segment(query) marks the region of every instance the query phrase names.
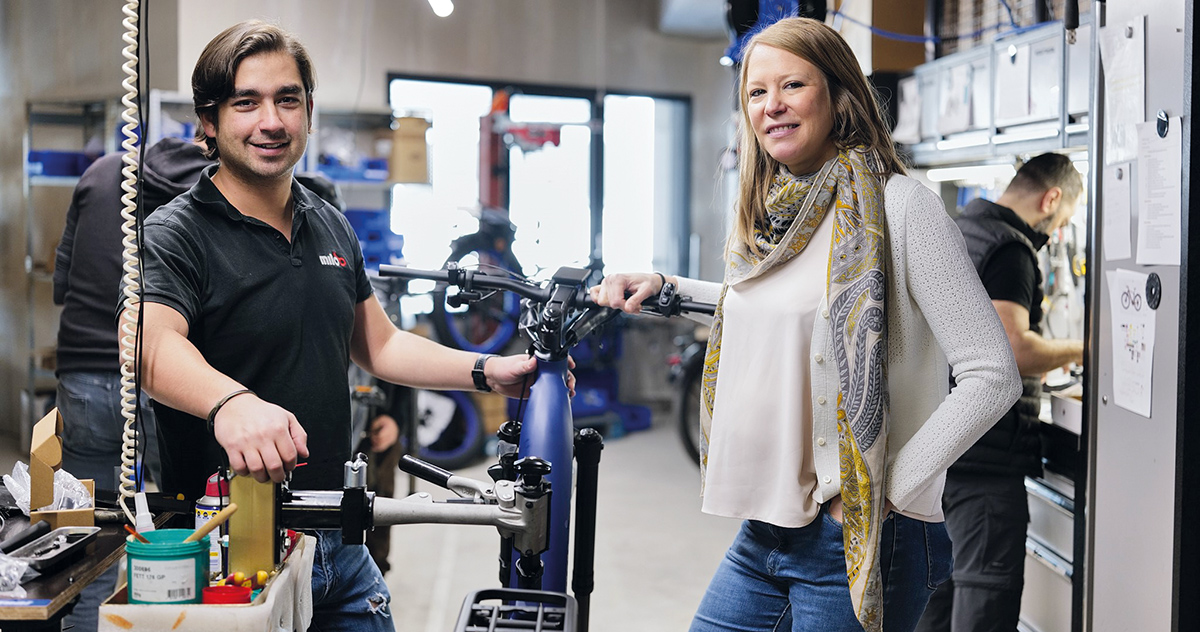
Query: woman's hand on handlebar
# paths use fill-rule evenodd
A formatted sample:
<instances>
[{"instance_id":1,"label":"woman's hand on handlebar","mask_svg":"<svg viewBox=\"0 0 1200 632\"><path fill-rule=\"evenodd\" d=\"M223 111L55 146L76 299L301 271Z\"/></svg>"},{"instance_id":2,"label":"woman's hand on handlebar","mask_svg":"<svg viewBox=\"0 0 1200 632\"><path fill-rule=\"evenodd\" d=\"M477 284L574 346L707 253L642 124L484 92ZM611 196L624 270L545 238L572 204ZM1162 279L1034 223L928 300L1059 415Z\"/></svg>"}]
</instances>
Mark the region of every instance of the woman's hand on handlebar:
<instances>
[{"instance_id":1,"label":"woman's hand on handlebar","mask_svg":"<svg viewBox=\"0 0 1200 632\"><path fill-rule=\"evenodd\" d=\"M593 301L602 306L621 310L630 314L640 314L642 302L648 298L657 295L661 290L662 283L658 274L648 273L620 273L606 276L599 284L589 288L589 294Z\"/></svg>"},{"instance_id":2,"label":"woman's hand on handlebar","mask_svg":"<svg viewBox=\"0 0 1200 632\"><path fill-rule=\"evenodd\" d=\"M534 374L537 368L537 359L531 356L523 355L494 357L486 363L484 369L484 375L490 387L496 392L511 398L527 397L529 388L534 382ZM575 376L568 370L567 375L567 387L571 396L575 395ZM568 367L573 369L575 365L573 358L568 357Z\"/></svg>"}]
</instances>

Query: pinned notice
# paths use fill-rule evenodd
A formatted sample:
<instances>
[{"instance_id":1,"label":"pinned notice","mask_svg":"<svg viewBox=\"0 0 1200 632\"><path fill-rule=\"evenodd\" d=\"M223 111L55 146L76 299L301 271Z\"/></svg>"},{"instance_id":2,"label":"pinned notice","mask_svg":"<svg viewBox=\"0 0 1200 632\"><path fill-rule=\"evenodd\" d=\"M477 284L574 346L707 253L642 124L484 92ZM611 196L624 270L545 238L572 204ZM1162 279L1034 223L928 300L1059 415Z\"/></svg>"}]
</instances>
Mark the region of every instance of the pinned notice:
<instances>
[{"instance_id":1,"label":"pinned notice","mask_svg":"<svg viewBox=\"0 0 1200 632\"><path fill-rule=\"evenodd\" d=\"M1112 369L1114 403L1133 412L1148 418L1151 414L1152 372L1156 328L1155 311L1148 305L1145 294L1148 275L1123 269L1106 272L1109 295L1112 332Z\"/></svg>"},{"instance_id":2,"label":"pinned notice","mask_svg":"<svg viewBox=\"0 0 1200 632\"><path fill-rule=\"evenodd\" d=\"M1181 253L1182 148L1181 143L1181 125L1179 117L1164 118L1167 124L1165 138L1159 135L1159 125L1155 122L1138 124L1138 229L1136 262L1141 265L1179 265Z\"/></svg>"},{"instance_id":3,"label":"pinned notice","mask_svg":"<svg viewBox=\"0 0 1200 632\"><path fill-rule=\"evenodd\" d=\"M1125 24L1115 24L1100 28L1098 35L1105 80L1104 153L1106 166L1135 159L1137 148L1136 124L1145 121L1145 28L1146 16L1139 16Z\"/></svg>"}]
</instances>

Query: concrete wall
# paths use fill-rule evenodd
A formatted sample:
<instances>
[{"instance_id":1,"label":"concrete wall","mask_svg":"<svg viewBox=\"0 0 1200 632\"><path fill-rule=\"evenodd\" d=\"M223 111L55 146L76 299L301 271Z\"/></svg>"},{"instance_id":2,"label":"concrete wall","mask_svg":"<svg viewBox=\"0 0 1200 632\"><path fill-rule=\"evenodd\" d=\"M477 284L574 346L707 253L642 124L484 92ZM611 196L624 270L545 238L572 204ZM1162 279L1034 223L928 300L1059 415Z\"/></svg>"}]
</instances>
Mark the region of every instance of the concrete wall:
<instances>
[{"instance_id":1,"label":"concrete wall","mask_svg":"<svg viewBox=\"0 0 1200 632\"><path fill-rule=\"evenodd\" d=\"M702 39L664 35L658 29L659 3L648 0L462 0L449 18L436 18L425 0L149 0L152 86L188 92L192 64L206 42L225 27L252 16L273 20L297 34L311 51L318 73L317 101L327 108L386 108L385 78L388 72L552 84L691 95L693 108L692 230L701 234L701 276L719 279L724 197L716 191L717 159L728 138L733 73L717 64L726 44L722 38ZM17 436L21 384L25 383L28 322L25 294L25 204L22 190L24 107L29 99L115 98L121 93L121 1L5 0L0 3L0 185L0 385L0 435ZM34 316L53 324L54 310L42 305ZM38 212L66 214L63 206Z\"/></svg>"}]
</instances>

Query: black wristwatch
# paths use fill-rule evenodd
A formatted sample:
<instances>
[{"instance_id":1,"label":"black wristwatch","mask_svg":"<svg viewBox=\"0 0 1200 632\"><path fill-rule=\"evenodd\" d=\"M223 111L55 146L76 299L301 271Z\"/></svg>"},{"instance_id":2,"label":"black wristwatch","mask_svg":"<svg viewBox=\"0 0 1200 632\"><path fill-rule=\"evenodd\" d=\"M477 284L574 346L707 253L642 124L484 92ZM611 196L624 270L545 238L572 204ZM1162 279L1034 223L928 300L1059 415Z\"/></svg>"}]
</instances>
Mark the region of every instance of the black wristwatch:
<instances>
[{"instance_id":1,"label":"black wristwatch","mask_svg":"<svg viewBox=\"0 0 1200 632\"><path fill-rule=\"evenodd\" d=\"M492 390L487 383L484 372L484 367L488 359L495 357L495 354L482 354L478 356L471 373L476 391L481 392L491 392Z\"/></svg>"}]
</instances>

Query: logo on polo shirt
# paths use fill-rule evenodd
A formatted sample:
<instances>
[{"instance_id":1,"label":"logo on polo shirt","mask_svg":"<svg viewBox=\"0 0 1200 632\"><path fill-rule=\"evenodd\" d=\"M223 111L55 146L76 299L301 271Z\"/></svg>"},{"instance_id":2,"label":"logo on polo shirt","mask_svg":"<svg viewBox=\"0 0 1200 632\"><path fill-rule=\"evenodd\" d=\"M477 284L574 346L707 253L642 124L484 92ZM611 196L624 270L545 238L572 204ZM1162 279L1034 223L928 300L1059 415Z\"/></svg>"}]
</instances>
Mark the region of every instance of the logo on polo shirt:
<instances>
[{"instance_id":1,"label":"logo on polo shirt","mask_svg":"<svg viewBox=\"0 0 1200 632\"><path fill-rule=\"evenodd\" d=\"M347 267L348 264L345 258L332 250L329 254L319 255L319 260L322 265L343 267Z\"/></svg>"}]
</instances>

